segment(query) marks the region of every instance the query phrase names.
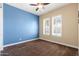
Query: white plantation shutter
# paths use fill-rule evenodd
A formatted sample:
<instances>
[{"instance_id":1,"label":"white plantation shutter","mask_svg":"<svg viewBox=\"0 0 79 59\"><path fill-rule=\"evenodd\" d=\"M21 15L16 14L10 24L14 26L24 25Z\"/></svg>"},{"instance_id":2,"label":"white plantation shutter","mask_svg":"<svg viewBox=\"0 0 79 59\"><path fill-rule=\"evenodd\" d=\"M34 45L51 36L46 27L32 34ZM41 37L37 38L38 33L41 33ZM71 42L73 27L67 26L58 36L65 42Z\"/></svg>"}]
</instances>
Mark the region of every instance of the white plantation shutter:
<instances>
[{"instance_id":1,"label":"white plantation shutter","mask_svg":"<svg viewBox=\"0 0 79 59\"><path fill-rule=\"evenodd\" d=\"M45 18L43 21L43 34L46 35L50 35L50 18Z\"/></svg>"},{"instance_id":2,"label":"white plantation shutter","mask_svg":"<svg viewBox=\"0 0 79 59\"><path fill-rule=\"evenodd\" d=\"M52 35L55 36L61 36L62 34L62 16L60 15L58 16L52 17Z\"/></svg>"}]
</instances>

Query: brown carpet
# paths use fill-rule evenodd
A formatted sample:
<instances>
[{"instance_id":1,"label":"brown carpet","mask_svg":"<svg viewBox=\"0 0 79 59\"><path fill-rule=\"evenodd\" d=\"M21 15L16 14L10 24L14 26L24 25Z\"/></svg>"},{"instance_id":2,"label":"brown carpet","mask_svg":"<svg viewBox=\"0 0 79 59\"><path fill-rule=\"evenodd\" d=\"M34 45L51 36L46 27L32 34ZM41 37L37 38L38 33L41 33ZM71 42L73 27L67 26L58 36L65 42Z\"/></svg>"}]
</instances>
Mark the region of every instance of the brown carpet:
<instances>
[{"instance_id":1,"label":"brown carpet","mask_svg":"<svg viewBox=\"0 0 79 59\"><path fill-rule=\"evenodd\" d=\"M2 56L77 56L78 54L78 49L73 48L61 45L54 43L53 43L39 39L40 40L37 40L33 41L20 44L8 47L4 48L4 50L2 52Z\"/></svg>"}]
</instances>

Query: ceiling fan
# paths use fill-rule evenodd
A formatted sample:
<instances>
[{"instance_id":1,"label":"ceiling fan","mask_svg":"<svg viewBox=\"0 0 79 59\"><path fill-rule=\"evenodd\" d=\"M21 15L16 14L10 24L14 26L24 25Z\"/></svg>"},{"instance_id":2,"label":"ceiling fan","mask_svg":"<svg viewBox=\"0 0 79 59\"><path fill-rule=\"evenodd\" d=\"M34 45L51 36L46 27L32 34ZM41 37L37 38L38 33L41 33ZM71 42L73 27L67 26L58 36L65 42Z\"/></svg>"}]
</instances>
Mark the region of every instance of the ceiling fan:
<instances>
[{"instance_id":1,"label":"ceiling fan","mask_svg":"<svg viewBox=\"0 0 79 59\"><path fill-rule=\"evenodd\" d=\"M34 10L38 11L39 9L43 9L45 5L48 5L50 3L38 3L34 4L30 4L31 6L35 6L37 8Z\"/></svg>"},{"instance_id":2,"label":"ceiling fan","mask_svg":"<svg viewBox=\"0 0 79 59\"><path fill-rule=\"evenodd\" d=\"M2 8L2 5L0 3L0 8Z\"/></svg>"}]
</instances>

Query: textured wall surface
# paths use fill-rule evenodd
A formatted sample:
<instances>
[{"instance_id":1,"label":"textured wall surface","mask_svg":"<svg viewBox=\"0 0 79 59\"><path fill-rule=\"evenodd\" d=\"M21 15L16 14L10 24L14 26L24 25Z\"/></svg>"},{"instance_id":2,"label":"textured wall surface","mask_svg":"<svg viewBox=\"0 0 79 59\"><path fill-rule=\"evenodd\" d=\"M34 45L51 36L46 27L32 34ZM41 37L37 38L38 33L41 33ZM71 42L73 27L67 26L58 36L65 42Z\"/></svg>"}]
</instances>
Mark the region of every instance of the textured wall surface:
<instances>
[{"instance_id":1,"label":"textured wall surface","mask_svg":"<svg viewBox=\"0 0 79 59\"><path fill-rule=\"evenodd\" d=\"M26 12L17 8L16 8L12 6L10 6L6 4L5 3L3 8L4 14L4 45L9 44L15 43L27 40L33 39L38 37L38 29L39 23L38 25L39 21L39 16L32 14L28 12Z\"/></svg>"},{"instance_id":2,"label":"textured wall surface","mask_svg":"<svg viewBox=\"0 0 79 59\"><path fill-rule=\"evenodd\" d=\"M40 25L40 38L42 38L49 41L53 42L53 41L65 44L73 46L78 47L78 30L77 17L78 13L77 15L78 11L78 4L72 3L70 4L65 6L57 9L49 12L45 14L40 16L40 23L39 21ZM52 23L52 17L57 16L58 15L62 15L62 36L60 37L53 36L51 35L52 33L52 29L51 30L51 31L50 35L43 35L43 29L42 31L43 27L43 22L44 18L50 17L51 19L51 25ZM52 25L51 27L49 28L52 28Z\"/></svg>"}]
</instances>

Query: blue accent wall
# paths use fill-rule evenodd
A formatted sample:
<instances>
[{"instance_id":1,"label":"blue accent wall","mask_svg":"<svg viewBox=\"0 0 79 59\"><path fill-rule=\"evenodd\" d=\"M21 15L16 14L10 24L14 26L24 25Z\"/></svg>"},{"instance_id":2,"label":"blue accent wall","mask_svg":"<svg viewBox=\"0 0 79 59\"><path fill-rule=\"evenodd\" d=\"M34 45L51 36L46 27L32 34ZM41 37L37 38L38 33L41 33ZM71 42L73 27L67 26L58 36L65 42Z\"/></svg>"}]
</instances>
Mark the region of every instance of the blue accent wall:
<instances>
[{"instance_id":1,"label":"blue accent wall","mask_svg":"<svg viewBox=\"0 0 79 59\"><path fill-rule=\"evenodd\" d=\"M28 40L36 38L38 38L39 34L38 36L39 32L38 34L38 28L39 24L38 26L39 20L39 16L35 15L25 11L19 9L9 5L5 4L3 4L4 19L3 22L3 32L4 38L3 36L4 42L3 40L4 45L9 44L16 43L22 41Z\"/></svg>"}]
</instances>

